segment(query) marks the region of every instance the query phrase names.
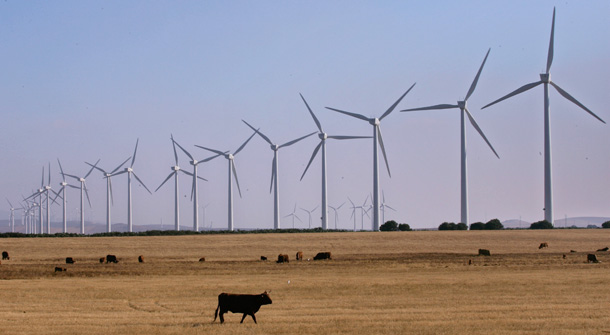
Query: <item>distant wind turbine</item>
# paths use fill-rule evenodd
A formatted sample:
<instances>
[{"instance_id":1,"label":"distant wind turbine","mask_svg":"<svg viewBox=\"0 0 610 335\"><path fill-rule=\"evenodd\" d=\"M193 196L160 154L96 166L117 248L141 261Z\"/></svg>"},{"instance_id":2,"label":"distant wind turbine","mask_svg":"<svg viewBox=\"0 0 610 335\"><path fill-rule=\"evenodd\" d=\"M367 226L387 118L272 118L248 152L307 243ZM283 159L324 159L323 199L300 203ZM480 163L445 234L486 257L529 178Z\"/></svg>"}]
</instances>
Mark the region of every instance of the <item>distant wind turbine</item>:
<instances>
[{"instance_id":1,"label":"distant wind turbine","mask_svg":"<svg viewBox=\"0 0 610 335\"><path fill-rule=\"evenodd\" d=\"M478 82L481 73L489 54L490 50L489 49L468 91L464 100L462 101L458 101L456 105L448 104L442 104L425 107L415 108L403 110L400 112L427 110L449 109L458 108L460 109L461 122L461 219L461 223L469 224L468 205L467 165L466 142L465 117L467 116L470 122L498 158L499 157L495 150L486 137L467 108L467 101L474 91Z\"/></svg>"},{"instance_id":2,"label":"distant wind turbine","mask_svg":"<svg viewBox=\"0 0 610 335\"><path fill-rule=\"evenodd\" d=\"M310 228L311 230L312 216L312 212L313 212L319 207L317 206L310 210L301 207L301 211L302 210L308 213L309 230Z\"/></svg>"},{"instance_id":3,"label":"distant wind turbine","mask_svg":"<svg viewBox=\"0 0 610 335\"><path fill-rule=\"evenodd\" d=\"M599 117L551 80L550 69L553 61L554 45L555 7L553 13L552 25L548 52L547 61L546 72L540 75L540 80L523 86L508 94L482 107L484 109L497 103L504 100L533 88L541 84L544 86L544 191L545 197L544 202L545 220L552 224L554 220L553 213L552 179L551 158L551 141L550 118L550 105L548 84L552 86L565 98L578 106L600 121L605 124L606 122Z\"/></svg>"},{"instance_id":4,"label":"distant wind turbine","mask_svg":"<svg viewBox=\"0 0 610 335\"><path fill-rule=\"evenodd\" d=\"M6 199L9 204L10 208L10 222L11 232L14 232L14 211L20 208L14 208L14 207L11 202L10 202L7 197L7 199Z\"/></svg>"},{"instance_id":5,"label":"distant wind turbine","mask_svg":"<svg viewBox=\"0 0 610 335\"><path fill-rule=\"evenodd\" d=\"M44 192L45 194L46 189L44 183L44 165L42 168L42 172L41 187L32 194L25 199L25 200L39 198L38 202L39 206L38 210L39 214L39 225L37 229L34 230L41 234L44 234L43 227L42 202L42 196Z\"/></svg>"},{"instance_id":6,"label":"distant wind turbine","mask_svg":"<svg viewBox=\"0 0 610 335\"><path fill-rule=\"evenodd\" d=\"M335 229L336 231L339 219L338 215L338 211L345 203L345 202L343 203L337 207L334 207L329 205L328 207L332 209L334 211Z\"/></svg>"},{"instance_id":7,"label":"distant wind turbine","mask_svg":"<svg viewBox=\"0 0 610 335\"><path fill-rule=\"evenodd\" d=\"M84 196L86 195L88 202L91 208L91 203L89 198L87 189L86 184L86 179L91 173L94 169L94 167L90 167L92 168L82 177L78 177L74 175L68 174L64 175L75 179L80 182L81 186L80 187L81 194L80 201L80 215L81 219L80 226L80 234L83 235L85 234L84 219ZM94 166L97 166L100 160L98 159Z\"/></svg>"},{"instance_id":8,"label":"distant wind turbine","mask_svg":"<svg viewBox=\"0 0 610 335\"><path fill-rule=\"evenodd\" d=\"M62 175L62 182L59 183L61 187L57 194L55 198L55 200L61 191L62 195L60 196L62 199L63 205L62 209L63 215L63 233L67 233L67 217L66 212L67 200L65 190L66 192L66 186L72 188L79 189L78 187L71 185L66 182L65 177L66 176L63 171L60 161L57 159L60 170L60 174Z\"/></svg>"},{"instance_id":9,"label":"distant wind turbine","mask_svg":"<svg viewBox=\"0 0 610 335\"><path fill-rule=\"evenodd\" d=\"M228 163L228 230L233 232L234 228L233 207L233 192L232 179L234 178L237 186L240 198L241 198L241 191L239 185L234 159L237 154L243 149L256 133L256 131L232 154L227 152L223 152L218 150L212 149L198 145L194 145L200 148L217 154L222 155L227 159Z\"/></svg>"},{"instance_id":10,"label":"distant wind turbine","mask_svg":"<svg viewBox=\"0 0 610 335\"><path fill-rule=\"evenodd\" d=\"M385 196L383 190L382 191L382 201L381 206L383 222L383 223L387 222L385 220L385 209L387 208L391 210L396 211L395 209L390 206L386 204L385 200Z\"/></svg>"},{"instance_id":11,"label":"distant wind turbine","mask_svg":"<svg viewBox=\"0 0 610 335\"><path fill-rule=\"evenodd\" d=\"M322 184L321 190L322 194L321 199L322 225L322 229L325 230L328 228L328 211L327 188L327 178L326 155L326 140L329 139L343 140L350 139L357 139L370 138L370 136L353 136L331 135L326 134L323 130L321 124L302 95L301 97L314 121L319 131L318 136L320 140L319 144L315 148L309 161L301 177L302 180L321 147L321 162L322 174L321 172Z\"/></svg>"},{"instance_id":12,"label":"distant wind turbine","mask_svg":"<svg viewBox=\"0 0 610 335\"><path fill-rule=\"evenodd\" d=\"M360 114L339 110L334 108L326 107L328 109L350 116L369 122L373 127L373 204L374 208L373 213L373 230L378 231L380 226L379 221L380 220L379 213L380 206L379 199L379 188L378 157L378 146L380 147L382 152L389 175L391 175L383 142L380 127L380 122L392 112L401 101L410 91L415 86L415 82L394 104L389 107L387 111L378 118L370 118Z\"/></svg>"},{"instance_id":13,"label":"distant wind turbine","mask_svg":"<svg viewBox=\"0 0 610 335\"><path fill-rule=\"evenodd\" d=\"M106 180L107 182L107 207L106 214L107 218L106 222L107 228L107 232L110 233L111 231L111 203L113 204L112 188L111 177L132 157L128 157L126 160L109 173L103 169L87 162L85 163L101 172Z\"/></svg>"},{"instance_id":14,"label":"distant wind turbine","mask_svg":"<svg viewBox=\"0 0 610 335\"><path fill-rule=\"evenodd\" d=\"M270 193L272 189L274 193L274 229L280 229L279 204L279 197L278 174L278 168L279 164L278 153L279 149L292 145L316 133L314 132L296 139L285 143L281 145L274 144L271 140L257 129L250 125L246 121L242 120L248 126L262 137L266 142L270 144L271 149L274 153L274 157L272 163L272 171Z\"/></svg>"},{"instance_id":15,"label":"distant wind turbine","mask_svg":"<svg viewBox=\"0 0 610 335\"><path fill-rule=\"evenodd\" d=\"M357 208L354 202L348 197L348 199L351 204L352 213L351 214L350 219L353 218L353 230L355 233L356 229L356 218L355 213Z\"/></svg>"},{"instance_id":16,"label":"distant wind turbine","mask_svg":"<svg viewBox=\"0 0 610 335\"><path fill-rule=\"evenodd\" d=\"M296 210L297 206L295 202L295 205L293 211L289 214L283 217L292 217L292 227L294 230L295 226L294 222L295 218L298 219L302 224L302 220L296 215Z\"/></svg>"}]
</instances>

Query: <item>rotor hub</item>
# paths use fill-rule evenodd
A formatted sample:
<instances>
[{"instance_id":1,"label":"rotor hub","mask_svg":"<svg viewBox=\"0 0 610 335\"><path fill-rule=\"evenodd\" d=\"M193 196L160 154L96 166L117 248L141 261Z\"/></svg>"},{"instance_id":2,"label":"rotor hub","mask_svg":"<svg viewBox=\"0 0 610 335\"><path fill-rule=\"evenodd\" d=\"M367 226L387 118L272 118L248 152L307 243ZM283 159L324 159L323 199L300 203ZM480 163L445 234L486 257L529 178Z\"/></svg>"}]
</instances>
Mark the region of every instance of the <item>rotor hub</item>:
<instances>
[{"instance_id":1,"label":"rotor hub","mask_svg":"<svg viewBox=\"0 0 610 335\"><path fill-rule=\"evenodd\" d=\"M551 81L551 77L550 73L542 73L544 74L540 74L541 81L546 84L549 84Z\"/></svg>"},{"instance_id":2,"label":"rotor hub","mask_svg":"<svg viewBox=\"0 0 610 335\"><path fill-rule=\"evenodd\" d=\"M319 133L318 135L321 140L326 140L328 137L329 136L325 133Z\"/></svg>"},{"instance_id":3,"label":"rotor hub","mask_svg":"<svg viewBox=\"0 0 610 335\"><path fill-rule=\"evenodd\" d=\"M175 166L171 167L171 170L175 171L179 171L180 169L180 167L178 166Z\"/></svg>"},{"instance_id":4,"label":"rotor hub","mask_svg":"<svg viewBox=\"0 0 610 335\"><path fill-rule=\"evenodd\" d=\"M369 122L371 125L378 126L380 124L380 120L378 118L374 118L369 121Z\"/></svg>"},{"instance_id":5,"label":"rotor hub","mask_svg":"<svg viewBox=\"0 0 610 335\"><path fill-rule=\"evenodd\" d=\"M466 101L458 101L457 103L459 108L462 109L466 109L466 105L467 105Z\"/></svg>"},{"instance_id":6,"label":"rotor hub","mask_svg":"<svg viewBox=\"0 0 610 335\"><path fill-rule=\"evenodd\" d=\"M226 158L230 160L233 160L234 158L233 154L229 154L225 156L227 157Z\"/></svg>"}]
</instances>

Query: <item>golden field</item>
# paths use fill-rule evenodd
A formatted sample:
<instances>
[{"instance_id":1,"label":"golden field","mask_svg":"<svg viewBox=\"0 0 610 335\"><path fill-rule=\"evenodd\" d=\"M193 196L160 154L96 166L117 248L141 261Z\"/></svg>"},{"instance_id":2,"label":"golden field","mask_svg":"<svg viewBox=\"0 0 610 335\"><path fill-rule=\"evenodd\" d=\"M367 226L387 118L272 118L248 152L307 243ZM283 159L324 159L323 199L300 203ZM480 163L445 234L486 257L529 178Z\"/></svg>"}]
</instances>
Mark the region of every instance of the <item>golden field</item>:
<instances>
[{"instance_id":1,"label":"golden field","mask_svg":"<svg viewBox=\"0 0 610 335\"><path fill-rule=\"evenodd\" d=\"M610 252L595 252L601 263L586 263L586 254L610 245L610 229L577 230L437 231L284 234L240 234L154 237L109 237L0 239L0 249L8 251L11 257L0 264L0 334L560 334L610 334ZM274 304L262 306L257 314L258 326L248 316L242 325L239 314L225 314L225 324L212 323L219 292L260 294L269 290ZM306 259L321 251L332 251L333 261L294 261L295 251L303 251ZM112 253L121 261L117 264L99 264L99 258ZM278 253L290 254L291 263L275 264ZM491 257L476 256L479 248L490 249ZM76 259L76 264L64 264L67 256ZM67 268L66 272L54 272L55 265ZM538 250L540 242L548 242L549 248ZM145 263L137 263L138 255L144 255ZM269 262L259 261L261 255L268 256Z\"/></svg>"}]
</instances>

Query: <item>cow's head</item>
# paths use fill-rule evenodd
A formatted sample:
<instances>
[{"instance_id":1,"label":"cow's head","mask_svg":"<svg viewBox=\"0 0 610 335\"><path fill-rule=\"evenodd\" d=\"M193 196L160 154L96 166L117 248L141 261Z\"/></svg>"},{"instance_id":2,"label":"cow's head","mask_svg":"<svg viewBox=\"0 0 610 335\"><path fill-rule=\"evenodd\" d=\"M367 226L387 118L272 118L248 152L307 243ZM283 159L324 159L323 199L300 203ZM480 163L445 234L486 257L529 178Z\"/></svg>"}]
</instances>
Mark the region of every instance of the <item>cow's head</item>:
<instances>
[{"instance_id":1,"label":"cow's head","mask_svg":"<svg viewBox=\"0 0 610 335\"><path fill-rule=\"evenodd\" d=\"M267 292L266 291L261 294L260 293L261 305L269 304L272 304L272 301Z\"/></svg>"}]
</instances>

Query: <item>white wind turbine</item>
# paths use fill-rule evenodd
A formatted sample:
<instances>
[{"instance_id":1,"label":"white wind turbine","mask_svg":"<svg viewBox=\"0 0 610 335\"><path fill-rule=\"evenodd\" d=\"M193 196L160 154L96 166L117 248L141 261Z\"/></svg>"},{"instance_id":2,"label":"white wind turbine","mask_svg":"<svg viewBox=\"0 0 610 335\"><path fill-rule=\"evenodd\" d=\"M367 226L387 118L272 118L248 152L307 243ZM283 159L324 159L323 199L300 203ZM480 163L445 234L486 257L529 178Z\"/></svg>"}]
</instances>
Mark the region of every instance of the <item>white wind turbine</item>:
<instances>
[{"instance_id":1,"label":"white wind turbine","mask_svg":"<svg viewBox=\"0 0 610 335\"><path fill-rule=\"evenodd\" d=\"M386 204L385 199L385 195L382 189L382 201L381 206L383 222L383 223L387 222L385 220L385 209L387 208L391 210L396 211L395 209L390 206Z\"/></svg>"},{"instance_id":2,"label":"white wind turbine","mask_svg":"<svg viewBox=\"0 0 610 335\"><path fill-rule=\"evenodd\" d=\"M425 107L415 108L400 111L402 112L428 110L449 109L460 108L461 124L461 219L461 223L469 224L468 203L467 167L466 140L465 119L467 115L470 122L498 158L499 157L495 150L486 137L467 108L467 101L474 91L490 51L489 49L463 101L458 101L456 105L450 104L442 104Z\"/></svg>"},{"instance_id":3,"label":"white wind turbine","mask_svg":"<svg viewBox=\"0 0 610 335\"><path fill-rule=\"evenodd\" d=\"M233 154L227 152L223 152L218 150L212 149L198 145L194 145L200 148L217 154L218 155L223 155L227 159L228 163L228 230L233 232L234 228L233 207L233 192L232 179L234 178L237 186L240 198L241 198L241 192L238 180L237 173L234 160L235 156L243 149L256 133L255 131Z\"/></svg>"},{"instance_id":4,"label":"white wind turbine","mask_svg":"<svg viewBox=\"0 0 610 335\"><path fill-rule=\"evenodd\" d=\"M285 143L281 145L274 144L269 138L260 132L260 131L249 124L246 121L242 120L248 126L257 133L267 142L270 144L271 149L274 153L274 157L272 163L272 171L270 193L272 189L274 193L274 229L280 229L279 202L278 170L278 153L279 149L292 145L316 133L314 132L296 139Z\"/></svg>"},{"instance_id":5,"label":"white wind turbine","mask_svg":"<svg viewBox=\"0 0 610 335\"><path fill-rule=\"evenodd\" d=\"M11 232L15 233L14 232L14 211L21 208L14 208L14 207L11 202L10 202L7 197L7 199L6 199L9 204L10 208L10 222Z\"/></svg>"},{"instance_id":6,"label":"white wind turbine","mask_svg":"<svg viewBox=\"0 0 610 335\"><path fill-rule=\"evenodd\" d=\"M380 122L392 112L400 102L410 91L415 85L415 83L379 118L370 118L363 115L327 107L325 108L369 122L373 127L373 204L374 208L373 215L373 231L379 231L379 208L380 210L379 195L378 150L378 146L380 147L382 152L389 175L391 175L383 142L380 127Z\"/></svg>"},{"instance_id":7,"label":"white wind turbine","mask_svg":"<svg viewBox=\"0 0 610 335\"><path fill-rule=\"evenodd\" d=\"M62 175L62 181L60 184L61 187L56 196L54 199L55 200L59 195L62 199L63 205L62 213L63 211L63 233L67 233L67 217L66 212L67 200L65 190L66 192L66 186L77 189L79 189L78 187L68 184L65 179L65 175L62 168L60 161L57 159L60 170L60 174ZM59 194L61 191L62 195L60 196Z\"/></svg>"},{"instance_id":8,"label":"white wind turbine","mask_svg":"<svg viewBox=\"0 0 610 335\"><path fill-rule=\"evenodd\" d=\"M193 171L192 175L193 179L191 197L193 201L193 231L199 231L198 212L198 186L197 179L207 180L197 176L197 166L202 163L209 161L219 156L219 155L212 156L200 161L194 159L192 155L180 145L172 138L173 143L174 143L191 159L190 163L193 167Z\"/></svg>"},{"instance_id":9,"label":"white wind turbine","mask_svg":"<svg viewBox=\"0 0 610 335\"><path fill-rule=\"evenodd\" d=\"M81 194L80 199L80 234L85 235L84 218L84 196L86 195L88 202L91 208L91 205L86 185L86 179L91 173L94 169L94 167L90 167L92 168L82 177L78 177L74 175L64 174L64 175L75 179L80 182L81 186L80 187ZM100 162L99 158L98 161L93 165L95 166ZM64 199L65 202L65 196ZM65 219L65 214L64 217Z\"/></svg>"},{"instance_id":10,"label":"white wind turbine","mask_svg":"<svg viewBox=\"0 0 610 335\"><path fill-rule=\"evenodd\" d=\"M321 189L322 195L321 199L322 223L322 229L325 230L328 228L328 211L327 188L327 178L326 155L326 140L329 139L343 140L350 139L357 139L370 138L370 136L353 136L331 135L326 134L322 129L321 124L302 95L301 97L313 119L319 131L318 136L320 140L319 144L316 146L308 163L301 177L302 180L321 147L321 165L322 171L321 175L322 181L322 185Z\"/></svg>"},{"instance_id":11,"label":"white wind turbine","mask_svg":"<svg viewBox=\"0 0 610 335\"><path fill-rule=\"evenodd\" d=\"M133 233L132 209L132 195L131 178L132 174L140 184L151 194L152 193L134 172L133 167L136 158L137 150L139 139L137 139L135 147L134 152L130 166L122 171L111 175L112 176L121 175L119 174L128 173L128 206L127 211L128 231Z\"/></svg>"},{"instance_id":12,"label":"white wind turbine","mask_svg":"<svg viewBox=\"0 0 610 335\"><path fill-rule=\"evenodd\" d=\"M106 222L107 228L107 232L110 233L111 231L111 202L113 205L112 186L111 179L112 175L116 173L131 157L129 157L122 163L110 172L108 172L101 168L86 162L85 163L101 172L106 180L107 182L107 207L106 214L107 218Z\"/></svg>"},{"instance_id":13,"label":"white wind turbine","mask_svg":"<svg viewBox=\"0 0 610 335\"><path fill-rule=\"evenodd\" d=\"M300 207L302 208L300 209L308 213L309 230L310 228L311 230L312 216L312 212L314 212L318 207L317 205L316 207L310 210Z\"/></svg>"},{"instance_id":14,"label":"white wind turbine","mask_svg":"<svg viewBox=\"0 0 610 335\"><path fill-rule=\"evenodd\" d=\"M296 215L296 210L297 206L295 202L295 205L293 211L289 214L283 217L292 217L292 227L294 230L295 226L294 222L295 218L299 220L302 224L303 223L301 219Z\"/></svg>"},{"instance_id":15,"label":"white wind turbine","mask_svg":"<svg viewBox=\"0 0 610 335\"><path fill-rule=\"evenodd\" d=\"M547 59L546 72L540 75L540 80L523 86L508 94L488 104L481 109L483 109L516 95L522 93L539 85L544 84L544 168L544 191L545 197L544 202L545 220L552 224L554 219L553 214L552 180L551 157L551 141L550 118L549 84L555 88L560 95L578 106L603 123L607 123L599 117L551 80L550 70L553 59L554 43L555 7L554 7L548 54Z\"/></svg>"},{"instance_id":16,"label":"white wind turbine","mask_svg":"<svg viewBox=\"0 0 610 335\"><path fill-rule=\"evenodd\" d=\"M37 197L39 199L38 204L39 205L38 210L39 214L39 225L37 229L35 224L34 225L35 229L34 230L41 234L44 233L43 228L42 202L42 195L47 191L45 186L44 183L44 165L42 168L42 172L41 187L32 194L25 199L23 200L26 200Z\"/></svg>"},{"instance_id":17,"label":"white wind turbine","mask_svg":"<svg viewBox=\"0 0 610 335\"><path fill-rule=\"evenodd\" d=\"M337 225L339 220L338 219L338 211L345 203L345 202L343 203L337 207L334 207L329 205L328 207L332 209L334 211L335 229L336 231L337 229Z\"/></svg>"},{"instance_id":18,"label":"white wind turbine","mask_svg":"<svg viewBox=\"0 0 610 335\"><path fill-rule=\"evenodd\" d=\"M348 199L351 204L352 213L351 214L350 219L353 218L353 230L355 233L356 229L356 218L355 213L357 208L354 202L348 197Z\"/></svg>"}]
</instances>

